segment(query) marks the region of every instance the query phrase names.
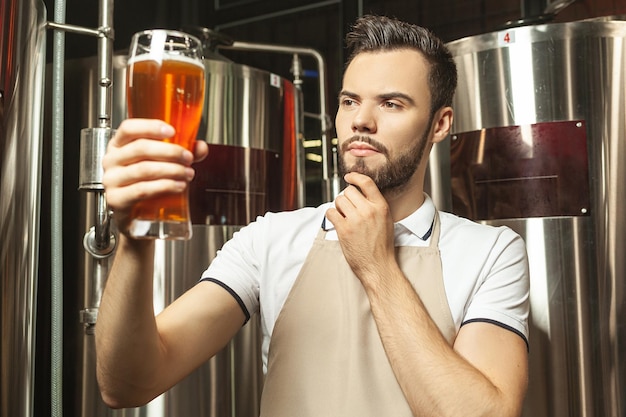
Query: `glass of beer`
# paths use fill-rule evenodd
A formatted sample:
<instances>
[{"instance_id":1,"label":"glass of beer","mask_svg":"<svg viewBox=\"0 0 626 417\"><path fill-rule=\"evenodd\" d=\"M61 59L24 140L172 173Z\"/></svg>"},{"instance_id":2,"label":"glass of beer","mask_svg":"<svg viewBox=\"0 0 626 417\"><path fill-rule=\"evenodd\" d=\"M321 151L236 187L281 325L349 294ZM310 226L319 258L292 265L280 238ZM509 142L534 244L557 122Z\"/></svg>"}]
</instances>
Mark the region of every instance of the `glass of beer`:
<instances>
[{"instance_id":1,"label":"glass of beer","mask_svg":"<svg viewBox=\"0 0 626 417\"><path fill-rule=\"evenodd\" d=\"M173 126L176 131L176 135L164 141L177 144L193 152L194 145L202 114L205 84L201 42L197 38L181 32L165 30L148 30L134 34L130 47L126 79L126 90L128 114L130 118L139 118L160 119ZM180 193L141 201L135 205L131 214L130 235L136 238L155 239L174 239L183 240L191 238L192 232L190 217L188 189Z\"/></svg>"}]
</instances>

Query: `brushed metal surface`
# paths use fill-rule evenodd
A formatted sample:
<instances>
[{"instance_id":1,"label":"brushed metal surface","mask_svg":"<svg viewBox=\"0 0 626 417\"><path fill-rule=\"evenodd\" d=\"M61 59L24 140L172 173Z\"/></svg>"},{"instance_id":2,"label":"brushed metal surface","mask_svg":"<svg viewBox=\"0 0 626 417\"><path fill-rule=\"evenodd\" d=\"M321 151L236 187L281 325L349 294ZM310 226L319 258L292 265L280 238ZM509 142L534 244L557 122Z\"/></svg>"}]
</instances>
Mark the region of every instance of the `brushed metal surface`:
<instances>
[{"instance_id":1,"label":"brushed metal surface","mask_svg":"<svg viewBox=\"0 0 626 417\"><path fill-rule=\"evenodd\" d=\"M598 297L593 282L591 258L586 254L593 251L592 233L592 222L590 217L557 217L486 221L484 223L496 226L505 225L516 231L527 242L531 285L530 299L529 372L529 385L523 413L524 417L581 416L608 416L602 403L604 398L598 388L596 336L593 331L598 317L592 301Z\"/></svg>"},{"instance_id":2,"label":"brushed metal surface","mask_svg":"<svg viewBox=\"0 0 626 417\"><path fill-rule=\"evenodd\" d=\"M45 54L45 9L42 2L34 0L1 0L0 5L0 226L0 363L0 416L31 416L33 411L35 361L36 303L38 264L38 252L41 176L41 161Z\"/></svg>"},{"instance_id":3,"label":"brushed metal surface","mask_svg":"<svg viewBox=\"0 0 626 417\"><path fill-rule=\"evenodd\" d=\"M622 206L626 198L626 87L624 71L626 64L626 21L602 18L568 23L559 23L522 27L461 39L448 44L459 69L459 89L454 101L455 117L452 135L506 126L521 126L560 121L582 121L586 126L590 207L584 216L562 216L511 220L514 229L526 238L531 266L531 345L530 358L531 378L524 416L557 416L618 417L626 415L626 255L626 215ZM435 148L429 175L435 201L441 209L452 211L450 174L445 168L450 166L450 138ZM500 224L508 220L502 219L487 223Z\"/></svg>"}]
</instances>

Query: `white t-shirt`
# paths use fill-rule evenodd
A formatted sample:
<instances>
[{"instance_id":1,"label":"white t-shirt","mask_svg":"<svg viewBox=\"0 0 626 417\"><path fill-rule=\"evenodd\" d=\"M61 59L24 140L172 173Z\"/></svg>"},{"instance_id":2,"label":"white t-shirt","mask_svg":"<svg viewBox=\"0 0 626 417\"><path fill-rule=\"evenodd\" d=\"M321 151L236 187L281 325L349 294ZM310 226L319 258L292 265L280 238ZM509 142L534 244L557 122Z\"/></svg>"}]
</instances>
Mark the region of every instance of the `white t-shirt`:
<instances>
[{"instance_id":1,"label":"white t-shirt","mask_svg":"<svg viewBox=\"0 0 626 417\"><path fill-rule=\"evenodd\" d=\"M471 321L487 321L514 331L527 341L528 337L529 282L527 256L523 239L509 228L482 225L449 213L439 212L441 224L439 247L441 256L444 285L456 329ZM305 208L289 212L268 213L236 233L221 249L201 278L217 282L228 289L237 298L248 317L260 311L263 337L262 349L264 369L266 365L270 339L276 319L322 224L327 228L326 239L338 239L331 224L325 220L325 213L332 203L327 203L315 208ZM410 216L395 224L395 246L427 246L436 208L428 195L424 204Z\"/></svg>"}]
</instances>

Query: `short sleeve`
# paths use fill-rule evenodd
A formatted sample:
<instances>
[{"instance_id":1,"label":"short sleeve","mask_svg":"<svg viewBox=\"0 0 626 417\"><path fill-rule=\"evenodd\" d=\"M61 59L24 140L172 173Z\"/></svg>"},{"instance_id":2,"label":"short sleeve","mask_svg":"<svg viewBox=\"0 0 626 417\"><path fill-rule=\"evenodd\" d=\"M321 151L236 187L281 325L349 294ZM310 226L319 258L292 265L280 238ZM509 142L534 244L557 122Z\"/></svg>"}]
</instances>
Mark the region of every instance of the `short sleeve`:
<instances>
[{"instance_id":1,"label":"short sleeve","mask_svg":"<svg viewBox=\"0 0 626 417\"><path fill-rule=\"evenodd\" d=\"M463 320L463 324L475 321L490 321L508 328L521 336L528 342L529 286L529 278L527 252L523 239L509 228L501 227L488 257L483 266L482 277Z\"/></svg>"},{"instance_id":2,"label":"short sleeve","mask_svg":"<svg viewBox=\"0 0 626 417\"><path fill-rule=\"evenodd\" d=\"M260 259L259 252L262 251L261 246L264 245L263 238L266 234L262 231L265 226L263 217L258 217L256 221L244 227L234 234L232 238L225 243L209 266L202 275L201 280L210 280L226 288L237 300L244 309L244 313L248 318L259 310L259 279Z\"/></svg>"}]
</instances>

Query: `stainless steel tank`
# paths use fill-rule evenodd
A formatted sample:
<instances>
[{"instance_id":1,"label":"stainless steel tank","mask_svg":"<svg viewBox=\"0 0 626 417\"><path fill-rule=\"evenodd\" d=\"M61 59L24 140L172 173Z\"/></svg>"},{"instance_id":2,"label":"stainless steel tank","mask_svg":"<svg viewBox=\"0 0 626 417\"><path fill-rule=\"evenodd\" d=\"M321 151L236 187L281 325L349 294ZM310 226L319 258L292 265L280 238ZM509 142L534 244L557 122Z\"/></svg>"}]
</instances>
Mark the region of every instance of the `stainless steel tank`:
<instances>
[{"instance_id":1,"label":"stainless steel tank","mask_svg":"<svg viewBox=\"0 0 626 417\"><path fill-rule=\"evenodd\" d=\"M459 88L454 100L455 118L451 138L437 147L431 158L430 185L438 205L442 208L487 224L510 226L526 239L531 272L530 383L523 416L542 417L560 416L617 417L626 415L626 247L626 213L623 207L626 200L626 45L626 22L604 18L595 20L519 27L457 40L448 44L458 66Z\"/></svg>"},{"instance_id":2,"label":"stainless steel tank","mask_svg":"<svg viewBox=\"0 0 626 417\"><path fill-rule=\"evenodd\" d=\"M41 180L44 70L45 66L45 9L42 2L34 0L1 0L0 5L0 237L0 378L0 417L32 415L34 403L35 347L37 316L36 306L39 242L39 221Z\"/></svg>"},{"instance_id":3,"label":"stainless steel tank","mask_svg":"<svg viewBox=\"0 0 626 417\"><path fill-rule=\"evenodd\" d=\"M267 211L298 208L297 157L298 153L297 128L299 91L291 82L277 75L219 58L204 59L207 74L206 87L207 95L199 138L208 141L210 148L209 158L196 165L196 177L190 187L191 212L193 227L193 239L186 242L157 241L154 279L155 293L154 304L156 313L195 284L220 247L240 228ZM95 379L93 325L88 325L73 346L68 346L77 362L66 366L66 374L74 376L76 389L66 395L73 397L69 402L78 405L74 415L86 416L215 416L250 417L258 415L258 407L263 379L260 348L261 338L257 319L253 318L224 350L172 389L144 407L115 411L106 408L100 398ZM77 141L81 128L97 126L96 77L97 59L90 58L66 61L66 141ZM74 299L74 312L83 311L83 317L96 317L98 304L111 259L106 257L100 259L85 253L79 241L76 250L85 258L80 272L85 283ZM117 53L113 58L113 95L112 126L116 127L126 117L125 90L126 57ZM91 227L96 209L94 195L86 194L80 197L81 218L74 227L84 234ZM68 232L67 238L76 240L75 233Z\"/></svg>"}]
</instances>

